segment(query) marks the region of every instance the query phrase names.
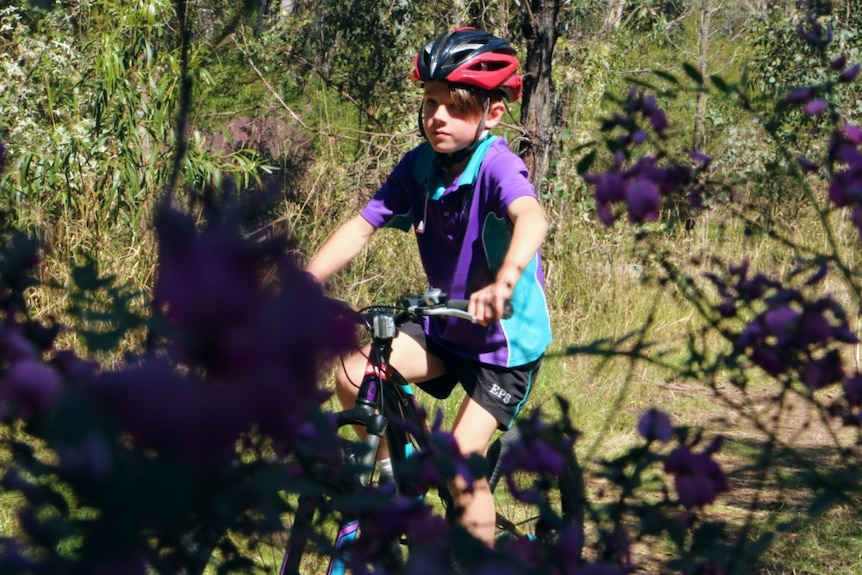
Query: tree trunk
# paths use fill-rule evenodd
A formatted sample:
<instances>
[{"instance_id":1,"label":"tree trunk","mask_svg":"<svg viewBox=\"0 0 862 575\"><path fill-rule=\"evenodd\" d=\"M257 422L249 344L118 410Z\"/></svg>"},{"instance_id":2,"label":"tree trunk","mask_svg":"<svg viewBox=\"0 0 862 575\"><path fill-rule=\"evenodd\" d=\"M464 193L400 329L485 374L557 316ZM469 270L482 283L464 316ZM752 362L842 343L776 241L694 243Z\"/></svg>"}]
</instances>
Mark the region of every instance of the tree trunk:
<instances>
[{"instance_id":1,"label":"tree trunk","mask_svg":"<svg viewBox=\"0 0 862 575\"><path fill-rule=\"evenodd\" d=\"M521 121L525 130L525 139L520 142L519 153L530 170L532 182L538 191L548 171L551 148L554 138L554 131L551 121L554 106L555 96L551 72L554 47L558 36L556 25L562 0L530 0L522 3L523 19L523 34L526 42L527 54L525 64L523 102L521 112Z\"/></svg>"},{"instance_id":2,"label":"tree trunk","mask_svg":"<svg viewBox=\"0 0 862 575\"><path fill-rule=\"evenodd\" d=\"M294 0L281 0L279 4L279 14L278 14L280 18L286 18L290 16L294 12L296 1Z\"/></svg>"},{"instance_id":3,"label":"tree trunk","mask_svg":"<svg viewBox=\"0 0 862 575\"><path fill-rule=\"evenodd\" d=\"M709 34L710 36L711 5L711 0L701 0L701 6L699 40L699 57L698 61L700 74L705 80L707 77L708 54ZM706 114L707 94L705 89L701 89L698 93L697 98L697 103L694 134L694 147L698 150L702 150L705 144L705 120Z\"/></svg>"},{"instance_id":4,"label":"tree trunk","mask_svg":"<svg viewBox=\"0 0 862 575\"><path fill-rule=\"evenodd\" d=\"M622 20L622 15L626 4L626 0L609 0L608 4L608 8L603 25L603 30L614 30L620 27Z\"/></svg>"}]
</instances>

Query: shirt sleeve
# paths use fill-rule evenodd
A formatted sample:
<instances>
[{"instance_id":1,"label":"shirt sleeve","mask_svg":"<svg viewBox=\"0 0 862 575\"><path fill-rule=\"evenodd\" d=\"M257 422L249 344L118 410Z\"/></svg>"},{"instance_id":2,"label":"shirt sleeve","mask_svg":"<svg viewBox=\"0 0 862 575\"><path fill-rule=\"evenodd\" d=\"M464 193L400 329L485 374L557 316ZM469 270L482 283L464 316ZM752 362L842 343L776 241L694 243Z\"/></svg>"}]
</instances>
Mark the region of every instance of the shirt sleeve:
<instances>
[{"instance_id":1,"label":"shirt sleeve","mask_svg":"<svg viewBox=\"0 0 862 575\"><path fill-rule=\"evenodd\" d=\"M487 188L495 200L492 204L496 215L501 218L507 218L509 206L518 198L526 196L536 198L535 189L529 178L529 173L522 159L511 151L505 145L503 149L493 147L485 161L485 168L483 172Z\"/></svg>"},{"instance_id":2,"label":"shirt sleeve","mask_svg":"<svg viewBox=\"0 0 862 575\"><path fill-rule=\"evenodd\" d=\"M377 228L388 226L404 230L409 229L412 220L411 199L411 190L415 189L418 185L412 175L412 168L414 153L410 152L404 156L387 178L384 183L360 211L360 215L373 226Z\"/></svg>"}]
</instances>

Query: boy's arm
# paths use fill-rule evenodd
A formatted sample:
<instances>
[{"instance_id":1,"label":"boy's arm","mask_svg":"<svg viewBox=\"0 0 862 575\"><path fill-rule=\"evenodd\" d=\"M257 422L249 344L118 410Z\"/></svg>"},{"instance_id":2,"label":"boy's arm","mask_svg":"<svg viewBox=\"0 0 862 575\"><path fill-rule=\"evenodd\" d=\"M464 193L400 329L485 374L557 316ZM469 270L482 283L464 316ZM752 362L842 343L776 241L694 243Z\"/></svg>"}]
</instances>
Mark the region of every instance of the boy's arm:
<instances>
[{"instance_id":1,"label":"boy's arm","mask_svg":"<svg viewBox=\"0 0 862 575\"><path fill-rule=\"evenodd\" d=\"M325 283L331 276L346 267L351 260L365 247L376 230L371 224L360 215L357 215L340 225L324 243L305 268L319 283Z\"/></svg>"},{"instance_id":2,"label":"boy's arm","mask_svg":"<svg viewBox=\"0 0 862 575\"><path fill-rule=\"evenodd\" d=\"M511 299L514 288L526 267L541 247L546 235L548 226L543 210L535 197L523 195L509 205L509 216L514 225L510 245L493 283L471 295L469 311L475 315L478 322L486 325L501 318L505 304Z\"/></svg>"}]
</instances>

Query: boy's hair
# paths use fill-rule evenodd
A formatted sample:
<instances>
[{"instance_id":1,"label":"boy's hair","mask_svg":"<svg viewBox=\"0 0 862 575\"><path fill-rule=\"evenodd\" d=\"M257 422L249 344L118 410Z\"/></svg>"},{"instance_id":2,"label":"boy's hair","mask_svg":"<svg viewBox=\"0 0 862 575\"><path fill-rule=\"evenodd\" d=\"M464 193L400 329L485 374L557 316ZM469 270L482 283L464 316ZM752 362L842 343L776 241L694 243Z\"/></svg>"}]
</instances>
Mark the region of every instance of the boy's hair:
<instances>
[{"instance_id":1,"label":"boy's hair","mask_svg":"<svg viewBox=\"0 0 862 575\"><path fill-rule=\"evenodd\" d=\"M449 83L449 93L455 108L469 117L481 117L485 110L486 101L490 103L498 101L504 101L507 99L505 93L501 90L485 90L461 84Z\"/></svg>"}]
</instances>

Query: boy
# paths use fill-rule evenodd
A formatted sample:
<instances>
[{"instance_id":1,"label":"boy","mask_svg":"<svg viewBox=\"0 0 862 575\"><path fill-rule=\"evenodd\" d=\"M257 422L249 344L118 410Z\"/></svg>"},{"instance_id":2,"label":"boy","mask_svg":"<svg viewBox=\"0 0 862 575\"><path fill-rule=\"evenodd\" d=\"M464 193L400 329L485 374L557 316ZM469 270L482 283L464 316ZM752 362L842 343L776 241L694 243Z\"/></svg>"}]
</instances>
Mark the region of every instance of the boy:
<instances>
[{"instance_id":1,"label":"boy","mask_svg":"<svg viewBox=\"0 0 862 575\"><path fill-rule=\"evenodd\" d=\"M411 80L423 84L424 92L418 127L427 141L405 155L376 194L356 216L344 223L330 236L306 268L321 283L346 266L361 251L378 228L407 223L415 229L421 259L431 287L439 288L452 298L469 299L468 311L476 316L477 324L453 318L435 318L395 339L390 362L404 377L435 397L446 398L459 380L467 394L454 421L453 434L463 454L484 453L496 429L508 429L528 397L546 347L551 341L549 316L544 294L540 250L548 226L523 162L509 149L505 141L488 133L501 122L507 100L519 99L522 83L514 50L507 41L473 28L457 28L432 41L416 56ZM485 478L470 486L459 477L453 490L463 525L476 537L492 547L495 529L494 502ZM337 375L337 396L343 405L353 405L365 368L367 349L347 357ZM501 320L506 302L512 302L513 317ZM380 468L392 467L384 458Z\"/></svg>"}]
</instances>

